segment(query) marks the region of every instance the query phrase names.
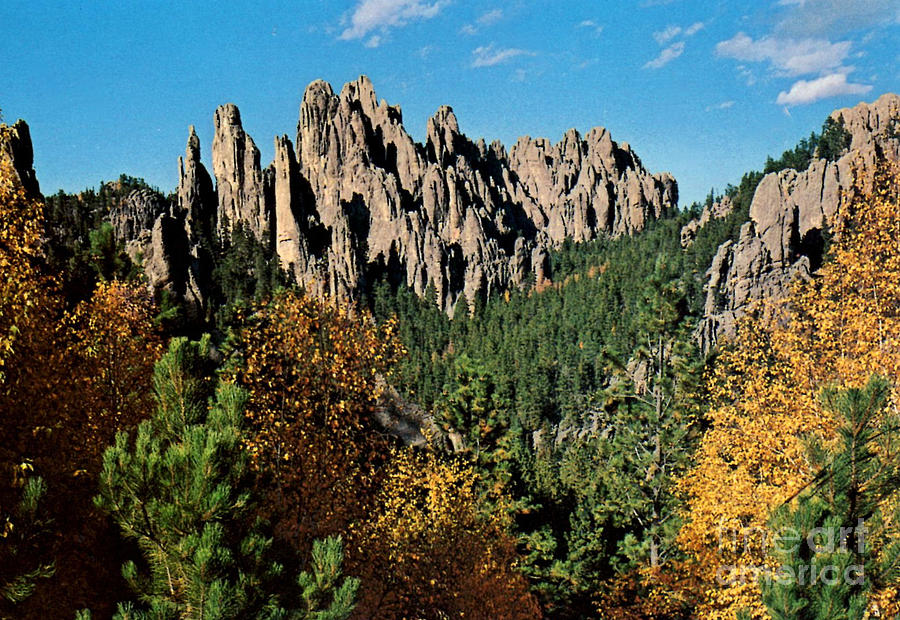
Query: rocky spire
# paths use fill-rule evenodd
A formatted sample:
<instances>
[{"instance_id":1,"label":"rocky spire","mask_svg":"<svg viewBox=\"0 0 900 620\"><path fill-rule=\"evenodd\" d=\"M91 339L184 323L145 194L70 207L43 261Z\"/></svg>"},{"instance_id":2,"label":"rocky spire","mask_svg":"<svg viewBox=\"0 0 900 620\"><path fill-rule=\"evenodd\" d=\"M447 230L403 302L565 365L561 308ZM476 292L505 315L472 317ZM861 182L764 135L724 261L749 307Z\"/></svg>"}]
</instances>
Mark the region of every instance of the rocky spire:
<instances>
[{"instance_id":1,"label":"rocky spire","mask_svg":"<svg viewBox=\"0 0 900 620\"><path fill-rule=\"evenodd\" d=\"M221 232L226 224L230 227L242 221L260 240L267 240L271 230L270 221L270 210L267 205L262 171L260 165L260 153L252 139L243 129L239 109L233 104L226 104L217 108L214 119L215 131L212 150L213 169L216 179L216 190L218 201L217 226Z\"/></svg>"},{"instance_id":2,"label":"rocky spire","mask_svg":"<svg viewBox=\"0 0 900 620\"><path fill-rule=\"evenodd\" d=\"M40 197L40 188L33 167L33 150L29 128L26 122L20 119L12 126L3 125L3 129L0 133L0 159L10 163L17 179L27 193L33 197Z\"/></svg>"},{"instance_id":3,"label":"rocky spire","mask_svg":"<svg viewBox=\"0 0 900 620\"><path fill-rule=\"evenodd\" d=\"M501 143L473 142L462 133L452 108L443 105L428 122L425 144L416 144L403 126L401 109L377 99L370 80L363 75L336 94L328 83L316 80L306 89L299 111L295 151L286 135L275 138L273 164L262 170L258 148L242 127L240 111L231 103L215 110L212 155L215 188L200 159L200 141L191 127L184 157L179 160L178 202L170 217L183 222L188 242L176 241L171 221L158 222L144 236L163 245L147 249L155 263L149 273L168 288L199 299L207 268L196 238L204 226L221 231L239 221L276 252L283 267L309 292L355 299L379 277L410 286L420 296L432 287L439 305L449 313L463 296L471 304L476 297L518 286L533 276L540 282L547 276L548 252L566 238L578 240L635 232L676 204L677 188L670 175L650 175L627 144L617 145L603 128L590 131L585 138L572 129L555 145L544 139L522 138L508 154ZM184 255L185 246L192 266L187 272L156 263Z\"/></svg>"},{"instance_id":4,"label":"rocky spire","mask_svg":"<svg viewBox=\"0 0 900 620\"><path fill-rule=\"evenodd\" d=\"M189 129L189 134L184 157L179 157L179 181L177 191L177 211L184 218L186 229L190 237L195 240L200 234L210 239L215 226L217 198L211 178L201 160L200 142L193 125Z\"/></svg>"},{"instance_id":5,"label":"rocky spire","mask_svg":"<svg viewBox=\"0 0 900 620\"><path fill-rule=\"evenodd\" d=\"M473 142L462 133L452 108L443 105L427 123L425 145L416 145L404 128L399 108L377 100L370 81L363 76L336 94L326 82L316 81L308 87L301 103L296 144L300 172L311 188L318 216L332 234L323 255L332 289L339 295L351 295L368 273L386 269L422 296L429 285L434 287L440 304L449 311L463 294L472 302L477 295L518 285L546 263L546 250L568 237L583 241L604 234L623 234L637 231L677 202L677 187L670 175L649 175L627 145L618 146L603 129L592 131L585 140L573 129L557 145L524 137L508 155L500 143Z\"/></svg>"},{"instance_id":6,"label":"rocky spire","mask_svg":"<svg viewBox=\"0 0 900 620\"><path fill-rule=\"evenodd\" d=\"M285 134L275 138L275 156L272 166L274 183L275 250L284 269L298 278L303 277L308 267L309 255L307 240L302 230L302 220L300 200L300 186L301 180L292 144Z\"/></svg>"}]
</instances>

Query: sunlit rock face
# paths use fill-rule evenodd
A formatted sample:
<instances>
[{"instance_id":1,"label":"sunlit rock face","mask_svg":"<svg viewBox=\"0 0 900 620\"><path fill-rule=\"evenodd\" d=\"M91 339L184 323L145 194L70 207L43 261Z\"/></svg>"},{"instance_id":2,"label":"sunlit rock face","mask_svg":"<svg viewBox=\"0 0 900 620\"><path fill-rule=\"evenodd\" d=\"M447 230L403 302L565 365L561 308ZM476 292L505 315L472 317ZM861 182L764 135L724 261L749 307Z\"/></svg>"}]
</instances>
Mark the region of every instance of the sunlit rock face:
<instances>
[{"instance_id":1,"label":"sunlit rock face","mask_svg":"<svg viewBox=\"0 0 900 620\"><path fill-rule=\"evenodd\" d=\"M735 322L760 300L784 297L795 279L807 277L819 267L823 258L824 241L842 204L852 198L854 174L860 173L869 176L879 159L900 159L900 96L888 93L876 101L834 111L830 117L841 121L851 137L850 149L836 161L813 160L807 170L800 172L790 169L767 175L761 181L752 200L749 220L742 228L737 242L729 241L719 247L708 273L707 295L700 335L705 347L711 347L721 339L734 336Z\"/></svg>"},{"instance_id":2,"label":"sunlit rock face","mask_svg":"<svg viewBox=\"0 0 900 620\"><path fill-rule=\"evenodd\" d=\"M239 110L231 103L216 110L213 156L219 230L240 220L265 243L271 244L285 269L309 292L355 299L378 277L405 284L422 296L432 287L438 304L449 313L462 296L472 303L473 298L545 277L548 250L566 239L585 241L604 235L631 234L677 205L677 186L670 174L649 174L628 144L616 144L604 128L592 129L585 137L571 129L557 145L543 139L522 138L508 151L499 143L474 142L462 133L452 108L443 105L427 123L425 144L416 143L403 127L401 108L378 101L369 78L361 77L335 93L329 84L318 80L308 86L301 103L295 144L285 136L275 138L275 159L267 169L260 168L258 150L242 128Z\"/></svg>"}]
</instances>

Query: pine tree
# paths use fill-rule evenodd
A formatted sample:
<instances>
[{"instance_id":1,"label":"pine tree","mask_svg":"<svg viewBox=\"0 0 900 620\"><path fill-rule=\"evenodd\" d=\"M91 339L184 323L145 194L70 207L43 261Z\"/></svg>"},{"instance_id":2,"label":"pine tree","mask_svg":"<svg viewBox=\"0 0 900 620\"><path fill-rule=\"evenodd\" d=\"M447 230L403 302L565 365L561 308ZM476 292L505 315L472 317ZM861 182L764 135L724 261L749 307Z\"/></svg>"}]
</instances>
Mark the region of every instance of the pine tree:
<instances>
[{"instance_id":1,"label":"pine tree","mask_svg":"<svg viewBox=\"0 0 900 620\"><path fill-rule=\"evenodd\" d=\"M135 438L121 432L104 456L100 493L95 502L112 517L126 538L135 540L143 554L142 570L135 561L124 564L123 575L139 597L137 603L122 603L119 608L118 618L304 618L330 620L348 616L359 583L351 578L340 582L340 541L328 541L315 548L313 574L302 574L298 580L302 601L279 595L284 585L284 568L274 559L271 541L255 513L250 469L242 447L241 424L246 393L232 384L215 385L210 373L207 337L197 343L175 338L154 372L155 414L139 426ZM329 594L332 598L329 608L321 609Z\"/></svg>"},{"instance_id":2,"label":"pine tree","mask_svg":"<svg viewBox=\"0 0 900 620\"><path fill-rule=\"evenodd\" d=\"M837 447L828 449L814 443L810 449L810 459L818 470L809 487L799 496L795 508L786 503L772 518L775 532L790 533L791 544L784 544L785 536L776 541L774 552L781 565L775 575L761 581L763 599L773 620L856 620L866 617L868 602L867 596L874 583L888 584L900 574L897 564L900 546L893 534L885 533L885 526L892 521L883 514L884 501L900 490L896 458L882 458L886 455L896 456L900 447L900 417L886 408L890 395L890 385L885 379L873 377L865 388L830 389L823 392L823 404L839 421ZM877 557L873 553L869 538L889 541Z\"/></svg>"},{"instance_id":3,"label":"pine tree","mask_svg":"<svg viewBox=\"0 0 900 620\"><path fill-rule=\"evenodd\" d=\"M33 593L39 580L51 577L55 571L54 562L46 559L46 548L52 525L41 504L46 491L46 485L40 477L30 475L31 465L26 462L14 468L12 484L8 489L4 484L2 499L15 501L10 511L8 501L0 501L0 616L4 617L14 610L14 606L30 597ZM17 497L10 497L10 491L16 491Z\"/></svg>"},{"instance_id":4,"label":"pine tree","mask_svg":"<svg viewBox=\"0 0 900 620\"><path fill-rule=\"evenodd\" d=\"M605 486L605 502L620 506L622 513L634 516L633 532L623 540L621 551L637 565L645 563L656 570L673 551L680 506L674 492L676 479L685 472L688 465L697 407L699 356L691 340L689 325L686 321L687 303L682 289L666 275L666 265L659 259L639 306L638 319L639 344L626 368L619 364L620 381L607 392L612 412L606 423L607 440L598 442L605 475L611 477Z\"/></svg>"},{"instance_id":5,"label":"pine tree","mask_svg":"<svg viewBox=\"0 0 900 620\"><path fill-rule=\"evenodd\" d=\"M844 125L843 117L839 117L837 121L828 116L823 125L821 136L818 142L816 153L818 157L831 161L837 160L850 146L852 140L852 136L846 129Z\"/></svg>"},{"instance_id":6,"label":"pine tree","mask_svg":"<svg viewBox=\"0 0 900 620\"><path fill-rule=\"evenodd\" d=\"M509 403L497 393L497 387L491 375L484 365L473 360L466 355L461 355L455 362L453 380L446 385L441 398L435 409L435 421L442 430L458 438L461 443L454 449L471 453L478 466L485 465L496 457L494 452L509 426Z\"/></svg>"}]
</instances>

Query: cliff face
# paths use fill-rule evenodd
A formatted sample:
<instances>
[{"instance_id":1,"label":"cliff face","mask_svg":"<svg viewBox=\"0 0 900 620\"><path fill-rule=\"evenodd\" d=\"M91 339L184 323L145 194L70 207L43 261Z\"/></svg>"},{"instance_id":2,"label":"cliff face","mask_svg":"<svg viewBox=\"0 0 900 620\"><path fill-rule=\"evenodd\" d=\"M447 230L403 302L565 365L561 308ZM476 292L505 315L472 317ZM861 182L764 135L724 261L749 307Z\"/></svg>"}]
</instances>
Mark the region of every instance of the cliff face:
<instances>
[{"instance_id":1,"label":"cliff face","mask_svg":"<svg viewBox=\"0 0 900 620\"><path fill-rule=\"evenodd\" d=\"M852 198L854 170L871 171L880 158L900 159L900 96L887 94L871 104L863 103L851 108L836 110L830 117L842 121L851 138L849 150L836 161L814 160L806 171L786 170L764 176L755 193L750 207L750 220L744 224L736 242L729 241L719 247L708 274L707 295L703 320L700 327L701 340L707 348L735 334L735 321L759 300L783 297L794 279L808 277L821 264L824 241L842 204Z\"/></svg>"},{"instance_id":2,"label":"cliff face","mask_svg":"<svg viewBox=\"0 0 900 620\"><path fill-rule=\"evenodd\" d=\"M500 143L474 142L461 133L453 109L443 106L427 123L426 144L417 144L404 129L400 108L377 101L371 82L363 76L336 93L322 80L309 85L301 103L295 144L286 135L275 138L275 161L263 170L257 147L242 128L239 110L231 103L217 109L211 161L215 177L215 216L209 214L212 191L200 171L199 144L192 130L178 191L180 212L198 214L201 222L214 218L220 231L241 221L264 243L274 248L285 269L310 292L354 299L376 278L387 277L396 283L405 283L422 296L431 285L443 310L450 312L461 295L468 299L521 284L531 277L544 278L548 249L568 238L583 242L603 234L630 234L677 204L677 185L669 174L650 175L627 144L616 144L605 129L594 129L584 137L571 129L556 146L543 139L521 138L508 154Z\"/></svg>"},{"instance_id":3,"label":"cliff face","mask_svg":"<svg viewBox=\"0 0 900 620\"><path fill-rule=\"evenodd\" d=\"M346 299L357 299L378 278L409 286L422 297L431 287L441 308L451 313L459 299L500 291L546 276L548 250L565 240L586 241L602 235L631 234L677 205L677 186L670 174L649 174L628 144L617 144L604 128L593 129L584 137L572 129L555 145L544 139L520 138L508 153L501 143L474 142L461 133L453 109L443 105L427 123L425 144L416 143L403 127L400 108L378 101L369 78L361 77L335 94L327 82L310 83L301 102L295 144L286 134L275 138L274 161L263 169L258 148L243 128L239 108L229 103L215 110L211 176L201 161L200 139L191 126L184 155L179 161L177 199L170 205L152 192L134 191L109 214L117 237L135 258L140 256L151 286L185 302L189 314L200 317L205 311L211 257L203 241L241 224L276 254L285 270L309 292ZM0 155L14 162L22 184L37 193L28 127L20 121L3 143Z\"/></svg>"},{"instance_id":4,"label":"cliff face","mask_svg":"<svg viewBox=\"0 0 900 620\"><path fill-rule=\"evenodd\" d=\"M14 181L21 185L27 194L33 197L40 197L40 188L33 167L33 151L29 127L23 120L19 120L14 125L6 127L0 135L0 161L4 161L12 166L13 173L16 177Z\"/></svg>"}]
</instances>

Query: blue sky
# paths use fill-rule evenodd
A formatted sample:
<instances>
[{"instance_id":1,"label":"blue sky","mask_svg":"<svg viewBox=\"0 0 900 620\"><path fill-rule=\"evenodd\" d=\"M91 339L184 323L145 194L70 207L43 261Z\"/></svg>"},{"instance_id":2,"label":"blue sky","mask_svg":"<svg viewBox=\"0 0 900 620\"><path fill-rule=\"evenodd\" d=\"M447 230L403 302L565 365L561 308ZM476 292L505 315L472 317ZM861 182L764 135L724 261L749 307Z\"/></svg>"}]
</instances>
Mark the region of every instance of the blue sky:
<instances>
[{"instance_id":1,"label":"blue sky","mask_svg":"<svg viewBox=\"0 0 900 620\"><path fill-rule=\"evenodd\" d=\"M701 199L711 187L721 188L817 129L831 110L900 90L900 2L896 0L762 0L758 2L690 2L686 0L591 1L533 0L301 0L294 2L61 2L3 0L0 9L0 103L6 122L22 117L31 124L38 174L44 193L79 190L125 173L144 178L168 192L177 184L177 158L183 151L189 125L196 125L208 164L215 106L231 101L241 108L244 125L262 151L263 166L271 161L275 134L295 135L300 98L308 82L322 77L336 88L365 72L373 80L378 97L402 106L406 130L421 141L427 120L441 104L451 104L466 135L512 144L519 135L544 136L557 142L568 128L607 127L616 141L629 141L651 171L669 170L678 178L683 204Z\"/></svg>"}]
</instances>

